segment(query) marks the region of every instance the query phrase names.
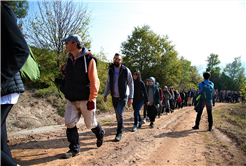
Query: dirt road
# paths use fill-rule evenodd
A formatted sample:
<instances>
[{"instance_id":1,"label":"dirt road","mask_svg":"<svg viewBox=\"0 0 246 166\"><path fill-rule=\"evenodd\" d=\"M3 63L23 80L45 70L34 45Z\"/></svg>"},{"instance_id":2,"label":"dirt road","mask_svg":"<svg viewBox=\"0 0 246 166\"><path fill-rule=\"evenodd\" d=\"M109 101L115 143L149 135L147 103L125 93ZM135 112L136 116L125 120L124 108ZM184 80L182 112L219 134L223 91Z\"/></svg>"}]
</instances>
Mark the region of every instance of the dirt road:
<instances>
[{"instance_id":1,"label":"dirt road","mask_svg":"<svg viewBox=\"0 0 246 166\"><path fill-rule=\"evenodd\" d=\"M131 131L133 124L133 112L125 111L124 114L125 133L123 134L122 141L118 142L113 142L116 132L116 126L115 115L99 115L97 119L105 119L113 123L102 125L106 132L105 141L102 147L96 148L96 139L93 133L84 127L83 123L78 124L79 128L81 151L79 156L69 159L62 159L62 154L68 150L68 143L66 138L65 127L61 126L50 130L46 129L38 132L32 131L20 134L14 133L9 133L9 144L13 158L22 166L33 165L67 166L96 165L209 165L246 165L246 157L244 153L236 147L235 143L228 138L216 128L213 132L207 132L207 116L205 110L201 122L200 130L193 130L191 129L194 124L196 113L191 106L178 110L171 114L162 116L156 119L155 126L153 129L149 127L149 123L144 124L142 128L134 132ZM217 103L214 109L219 107L223 107L228 104L222 103ZM213 142L219 142L219 144L213 144Z\"/></svg>"}]
</instances>

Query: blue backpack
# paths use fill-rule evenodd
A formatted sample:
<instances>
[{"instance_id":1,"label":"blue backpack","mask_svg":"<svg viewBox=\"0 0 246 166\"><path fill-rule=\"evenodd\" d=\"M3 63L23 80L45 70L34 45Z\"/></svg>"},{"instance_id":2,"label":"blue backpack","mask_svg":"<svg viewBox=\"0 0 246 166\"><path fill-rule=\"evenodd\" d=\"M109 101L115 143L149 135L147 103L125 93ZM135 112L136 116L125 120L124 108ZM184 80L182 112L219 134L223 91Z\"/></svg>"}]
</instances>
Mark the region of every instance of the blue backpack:
<instances>
[{"instance_id":1,"label":"blue backpack","mask_svg":"<svg viewBox=\"0 0 246 166\"><path fill-rule=\"evenodd\" d=\"M211 101L213 99L214 95L214 90L211 82L210 82L207 84L206 85L203 81L202 84L202 88L201 99L207 101Z\"/></svg>"}]
</instances>

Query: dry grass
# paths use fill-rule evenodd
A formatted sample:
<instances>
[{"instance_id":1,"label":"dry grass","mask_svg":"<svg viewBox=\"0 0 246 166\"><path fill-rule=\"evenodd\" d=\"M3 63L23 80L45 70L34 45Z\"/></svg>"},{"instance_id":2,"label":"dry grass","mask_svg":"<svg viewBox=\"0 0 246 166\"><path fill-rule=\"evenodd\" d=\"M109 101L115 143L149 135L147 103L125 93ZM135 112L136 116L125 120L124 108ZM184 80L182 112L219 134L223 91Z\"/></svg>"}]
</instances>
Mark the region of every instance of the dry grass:
<instances>
[{"instance_id":1,"label":"dry grass","mask_svg":"<svg viewBox=\"0 0 246 166\"><path fill-rule=\"evenodd\" d=\"M236 104L228 107L221 108L213 111L214 123L217 129L227 134L227 136L234 140L246 153L246 129L245 131L246 125L246 105L240 104Z\"/></svg>"}]
</instances>

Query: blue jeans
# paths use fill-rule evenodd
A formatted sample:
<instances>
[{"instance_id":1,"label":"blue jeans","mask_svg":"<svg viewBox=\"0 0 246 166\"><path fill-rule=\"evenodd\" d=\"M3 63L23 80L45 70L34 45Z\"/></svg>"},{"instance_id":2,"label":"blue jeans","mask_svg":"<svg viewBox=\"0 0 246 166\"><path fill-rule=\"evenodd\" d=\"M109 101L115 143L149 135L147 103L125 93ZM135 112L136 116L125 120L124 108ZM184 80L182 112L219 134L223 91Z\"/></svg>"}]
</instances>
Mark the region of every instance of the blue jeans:
<instances>
[{"instance_id":1,"label":"blue jeans","mask_svg":"<svg viewBox=\"0 0 246 166\"><path fill-rule=\"evenodd\" d=\"M125 107L128 100L128 98L123 99L119 100L119 98L112 97L112 102L115 110L117 122L117 134L122 133L124 131L123 116L123 111Z\"/></svg>"},{"instance_id":2,"label":"blue jeans","mask_svg":"<svg viewBox=\"0 0 246 166\"><path fill-rule=\"evenodd\" d=\"M144 103L144 100L141 101L136 103L133 103L134 115L134 125L137 125L138 121L141 122L142 121L141 116L139 112Z\"/></svg>"}]
</instances>

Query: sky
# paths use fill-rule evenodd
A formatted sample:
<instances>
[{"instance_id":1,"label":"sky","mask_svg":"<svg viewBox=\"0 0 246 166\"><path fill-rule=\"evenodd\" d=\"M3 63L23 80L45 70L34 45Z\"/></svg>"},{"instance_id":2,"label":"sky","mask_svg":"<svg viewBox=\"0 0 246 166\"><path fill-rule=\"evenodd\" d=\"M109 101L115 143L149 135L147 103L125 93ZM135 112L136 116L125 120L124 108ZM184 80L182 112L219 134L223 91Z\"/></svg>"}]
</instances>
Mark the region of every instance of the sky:
<instances>
[{"instance_id":1,"label":"sky","mask_svg":"<svg viewBox=\"0 0 246 166\"><path fill-rule=\"evenodd\" d=\"M88 10L92 12L91 21L90 36L92 40L91 47L92 52L99 53L102 47L107 54L107 60L112 61L114 54L117 52L121 53L120 48L122 42L127 40L128 35L131 35L134 28L138 26L149 25L156 34L164 35L168 35L169 39L175 47L175 49L178 53L179 57L183 56L186 59L190 61L192 65L196 66L202 70L206 67L206 60L211 53L219 55L219 59L221 62L222 69L227 64L232 62L235 57L241 56L241 60L245 69L246 69L246 1L185 1L136 1L99 1L83 1L84 5L88 5Z\"/></svg>"}]
</instances>

